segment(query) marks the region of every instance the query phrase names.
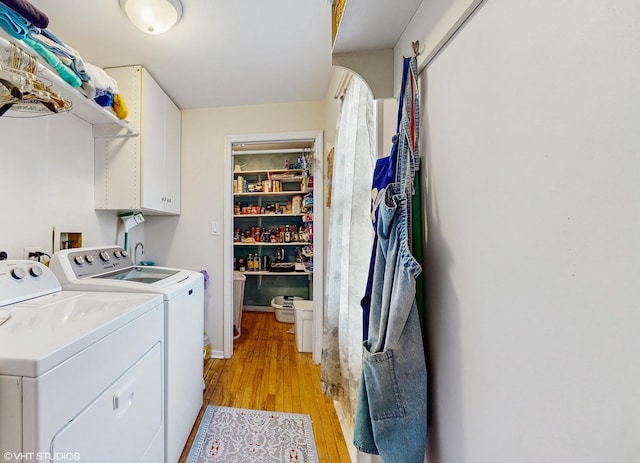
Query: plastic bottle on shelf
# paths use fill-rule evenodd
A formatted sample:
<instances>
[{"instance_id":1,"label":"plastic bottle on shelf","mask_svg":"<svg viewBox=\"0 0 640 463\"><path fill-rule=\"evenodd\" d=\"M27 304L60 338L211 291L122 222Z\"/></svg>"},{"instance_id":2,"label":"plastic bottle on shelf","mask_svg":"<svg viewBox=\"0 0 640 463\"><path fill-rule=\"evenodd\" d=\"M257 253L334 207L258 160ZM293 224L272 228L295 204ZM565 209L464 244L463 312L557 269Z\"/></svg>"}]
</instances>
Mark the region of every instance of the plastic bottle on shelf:
<instances>
[{"instance_id":1,"label":"plastic bottle on shelf","mask_svg":"<svg viewBox=\"0 0 640 463\"><path fill-rule=\"evenodd\" d=\"M284 242L286 243L290 243L291 241L291 235L290 226L287 224L285 227L284 238Z\"/></svg>"},{"instance_id":2,"label":"plastic bottle on shelf","mask_svg":"<svg viewBox=\"0 0 640 463\"><path fill-rule=\"evenodd\" d=\"M253 254L251 253L249 253L247 259L247 271L249 271L249 272L254 270L253 267Z\"/></svg>"}]
</instances>

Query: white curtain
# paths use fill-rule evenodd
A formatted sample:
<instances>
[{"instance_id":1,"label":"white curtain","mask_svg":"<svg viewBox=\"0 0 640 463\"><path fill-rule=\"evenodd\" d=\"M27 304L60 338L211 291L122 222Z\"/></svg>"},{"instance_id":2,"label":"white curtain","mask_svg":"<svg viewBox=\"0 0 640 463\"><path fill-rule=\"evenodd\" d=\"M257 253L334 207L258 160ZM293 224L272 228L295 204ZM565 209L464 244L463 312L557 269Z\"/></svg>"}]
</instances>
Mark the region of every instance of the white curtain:
<instances>
[{"instance_id":1,"label":"white curtain","mask_svg":"<svg viewBox=\"0 0 640 463\"><path fill-rule=\"evenodd\" d=\"M376 141L373 99L367 86L360 78L354 75L346 91L339 114L334 155L327 260L327 273L325 291L325 313L321 370L321 383L326 395L339 402L346 426L352 433L361 372L362 356L362 311L360 302L365 290L373 237L370 214L371 206L371 185L376 156Z\"/></svg>"}]
</instances>

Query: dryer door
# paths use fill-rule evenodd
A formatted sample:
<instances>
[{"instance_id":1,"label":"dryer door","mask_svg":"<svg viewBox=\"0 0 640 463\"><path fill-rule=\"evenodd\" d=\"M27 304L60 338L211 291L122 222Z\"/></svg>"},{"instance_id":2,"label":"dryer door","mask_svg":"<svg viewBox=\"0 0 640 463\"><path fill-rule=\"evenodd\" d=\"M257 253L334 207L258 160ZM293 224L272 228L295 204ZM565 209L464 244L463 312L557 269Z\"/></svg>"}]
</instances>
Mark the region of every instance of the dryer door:
<instances>
[{"instance_id":1,"label":"dryer door","mask_svg":"<svg viewBox=\"0 0 640 463\"><path fill-rule=\"evenodd\" d=\"M162 345L158 343L93 402L54 436L51 446L53 455L59 455L64 459L78 459L82 461L119 461L138 462L149 457L148 452L158 455L157 450L148 448L154 446L160 449L159 458L162 458L163 439L162 354Z\"/></svg>"}]
</instances>

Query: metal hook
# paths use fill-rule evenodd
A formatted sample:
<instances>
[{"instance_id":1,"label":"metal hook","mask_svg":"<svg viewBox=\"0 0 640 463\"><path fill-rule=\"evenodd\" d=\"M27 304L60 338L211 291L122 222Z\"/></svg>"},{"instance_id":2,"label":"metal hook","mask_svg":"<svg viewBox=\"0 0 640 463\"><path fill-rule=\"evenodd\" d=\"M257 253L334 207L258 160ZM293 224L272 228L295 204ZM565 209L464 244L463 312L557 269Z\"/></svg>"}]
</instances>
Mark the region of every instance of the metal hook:
<instances>
[{"instance_id":1,"label":"metal hook","mask_svg":"<svg viewBox=\"0 0 640 463\"><path fill-rule=\"evenodd\" d=\"M412 47L414 54L417 57L420 53L419 48L420 44L418 39L417 41L412 42Z\"/></svg>"}]
</instances>

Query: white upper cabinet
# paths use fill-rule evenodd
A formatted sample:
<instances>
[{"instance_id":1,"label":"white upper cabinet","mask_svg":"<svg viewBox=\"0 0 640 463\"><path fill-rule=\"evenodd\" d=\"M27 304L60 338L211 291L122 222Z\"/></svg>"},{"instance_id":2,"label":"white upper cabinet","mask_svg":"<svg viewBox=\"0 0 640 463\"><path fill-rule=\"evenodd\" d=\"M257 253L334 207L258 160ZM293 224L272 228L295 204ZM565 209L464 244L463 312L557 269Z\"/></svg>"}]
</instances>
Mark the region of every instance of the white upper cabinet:
<instances>
[{"instance_id":1,"label":"white upper cabinet","mask_svg":"<svg viewBox=\"0 0 640 463\"><path fill-rule=\"evenodd\" d=\"M180 148L181 116L180 111L145 69L141 65L104 69L118 81L119 88L129 111L129 122L134 127L139 128L140 136L131 138L95 138L95 208L113 210L140 210L148 214L180 214Z\"/></svg>"}]
</instances>

